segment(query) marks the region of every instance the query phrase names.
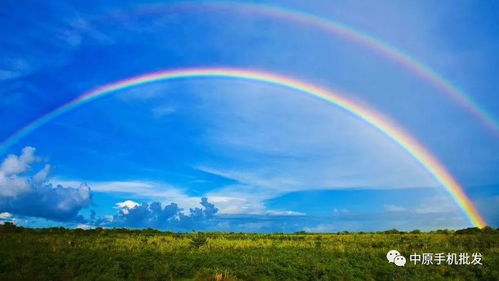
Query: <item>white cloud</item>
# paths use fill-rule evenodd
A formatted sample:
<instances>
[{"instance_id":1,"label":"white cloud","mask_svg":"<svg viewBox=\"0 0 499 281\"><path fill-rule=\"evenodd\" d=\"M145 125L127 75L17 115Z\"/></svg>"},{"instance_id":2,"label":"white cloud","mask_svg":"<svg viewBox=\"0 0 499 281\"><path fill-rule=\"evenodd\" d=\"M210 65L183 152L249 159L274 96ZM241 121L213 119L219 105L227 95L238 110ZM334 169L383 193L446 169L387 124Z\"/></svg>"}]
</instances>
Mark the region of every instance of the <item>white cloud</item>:
<instances>
[{"instance_id":1,"label":"white cloud","mask_svg":"<svg viewBox=\"0 0 499 281\"><path fill-rule=\"evenodd\" d=\"M200 197L193 196L189 196L181 189L162 182L134 181L111 181L107 182L87 182L88 185L92 187L92 192L103 192L122 193L126 194L132 198L139 199L157 200L166 203L175 202L184 208L193 208L199 205ZM79 181L58 179L53 181L58 184L67 185L73 185Z\"/></svg>"},{"instance_id":2,"label":"white cloud","mask_svg":"<svg viewBox=\"0 0 499 281\"><path fill-rule=\"evenodd\" d=\"M340 209L334 208L333 210L333 214L338 214L347 213L350 211L347 209Z\"/></svg>"},{"instance_id":3,"label":"white cloud","mask_svg":"<svg viewBox=\"0 0 499 281\"><path fill-rule=\"evenodd\" d=\"M327 224L320 224L316 226L312 227L305 227L303 230L307 232L326 233L330 232L334 232L339 231L338 226L333 224L329 224L325 223Z\"/></svg>"},{"instance_id":4,"label":"white cloud","mask_svg":"<svg viewBox=\"0 0 499 281\"><path fill-rule=\"evenodd\" d=\"M13 155L9 155L5 158L0 167L0 197L9 198L16 196L29 190L30 188L30 184L28 179L19 175L26 172L30 169L30 164L35 161L35 149L31 147L25 147L22 151L20 156Z\"/></svg>"},{"instance_id":5,"label":"white cloud","mask_svg":"<svg viewBox=\"0 0 499 281\"><path fill-rule=\"evenodd\" d=\"M240 185L233 185L220 190L206 193L205 196L219 208L219 214L246 214L261 215L265 214L272 215L303 215L302 213L286 210L269 210L265 208L264 200L272 198L283 193L280 191L274 192L269 189L256 189L252 187ZM186 210L190 208L198 207L201 197L187 195L183 189L172 186L166 183L157 182L135 181L112 181L108 182L86 182L91 187L93 192L116 193L123 193L132 198L144 200L156 200L166 204L174 202ZM117 208L126 208L130 209L140 204L131 200L117 203ZM52 181L56 184L68 186L73 186L79 183L78 181L58 179Z\"/></svg>"},{"instance_id":6,"label":"white cloud","mask_svg":"<svg viewBox=\"0 0 499 281\"><path fill-rule=\"evenodd\" d=\"M253 200L253 198L244 197L244 193L240 196L234 196L234 194L221 195L225 192L219 193L210 193L206 196L219 208L219 214L253 214L253 215L265 213L265 208L262 200Z\"/></svg>"},{"instance_id":7,"label":"white cloud","mask_svg":"<svg viewBox=\"0 0 499 281\"><path fill-rule=\"evenodd\" d=\"M131 209L140 205L140 204L131 200L127 200L125 201L116 203L116 207L119 208L126 208Z\"/></svg>"},{"instance_id":8,"label":"white cloud","mask_svg":"<svg viewBox=\"0 0 499 281\"><path fill-rule=\"evenodd\" d=\"M35 155L34 157L35 149L28 146L23 149L21 155L17 156L12 154L7 156L2 163L0 167L0 171L6 175L18 174L28 171L29 165L35 161Z\"/></svg>"},{"instance_id":9,"label":"white cloud","mask_svg":"<svg viewBox=\"0 0 499 281\"><path fill-rule=\"evenodd\" d=\"M140 205L140 204L131 200L127 200L125 201L116 203L116 208L120 209L124 214L128 214L129 210L134 208Z\"/></svg>"},{"instance_id":10,"label":"white cloud","mask_svg":"<svg viewBox=\"0 0 499 281\"><path fill-rule=\"evenodd\" d=\"M448 196L443 194L438 196L430 197L422 201L423 202L412 211L418 214L434 214L441 213L460 212L455 202Z\"/></svg>"},{"instance_id":11,"label":"white cloud","mask_svg":"<svg viewBox=\"0 0 499 281\"><path fill-rule=\"evenodd\" d=\"M2 212L1 214L0 212L0 220L6 220L12 218L12 215L10 213L6 212Z\"/></svg>"},{"instance_id":12,"label":"white cloud","mask_svg":"<svg viewBox=\"0 0 499 281\"><path fill-rule=\"evenodd\" d=\"M86 183L91 186L92 186L92 190L96 192L110 192L133 193L138 193L136 194L144 193L148 193L154 191L155 187L155 183L143 181L119 181L97 182L93 182L91 181ZM58 178L51 180L56 184L73 186L78 184L82 181L74 180L69 180Z\"/></svg>"},{"instance_id":13,"label":"white cloud","mask_svg":"<svg viewBox=\"0 0 499 281\"><path fill-rule=\"evenodd\" d=\"M46 181L48 176L49 175L51 170L51 166L48 164L46 164L43 169L37 172L33 177L33 181L36 183L42 183Z\"/></svg>"},{"instance_id":14,"label":"white cloud","mask_svg":"<svg viewBox=\"0 0 499 281\"><path fill-rule=\"evenodd\" d=\"M85 230L94 228L95 226L87 224L77 224L75 228L79 229L83 229Z\"/></svg>"},{"instance_id":15,"label":"white cloud","mask_svg":"<svg viewBox=\"0 0 499 281\"><path fill-rule=\"evenodd\" d=\"M305 216L306 214L307 213L293 211L289 211L273 210L269 210L265 213L268 215L275 216Z\"/></svg>"},{"instance_id":16,"label":"white cloud","mask_svg":"<svg viewBox=\"0 0 499 281\"><path fill-rule=\"evenodd\" d=\"M304 184L298 179L290 176L286 177L266 177L260 175L269 172L265 169L255 169L251 172L247 171L243 171L235 169L233 170L230 169L224 170L214 168L204 167L195 167L201 171L237 181L244 184L249 184L252 186L264 187L270 189L279 188L276 190L284 191L288 190L291 191L296 189L294 187Z\"/></svg>"},{"instance_id":17,"label":"white cloud","mask_svg":"<svg viewBox=\"0 0 499 281\"><path fill-rule=\"evenodd\" d=\"M2 162L0 166L0 200L0 212L8 212L17 215L40 217L63 221L75 221L84 219L77 213L83 208L89 205L91 201L90 188L83 184L78 184L76 188L59 185L55 186L47 179L50 171L50 165L46 164L43 168L36 172L32 172L32 164L38 159L35 155L35 148L31 147L25 147L19 156L13 155L8 155Z\"/></svg>"},{"instance_id":18,"label":"white cloud","mask_svg":"<svg viewBox=\"0 0 499 281\"><path fill-rule=\"evenodd\" d=\"M102 218L104 218L105 222L113 222L114 220L114 216L110 215L106 215Z\"/></svg>"},{"instance_id":19,"label":"white cloud","mask_svg":"<svg viewBox=\"0 0 499 281\"><path fill-rule=\"evenodd\" d=\"M405 208L401 206L388 204L384 206L384 209L389 212L399 212L406 211L406 208Z\"/></svg>"}]
</instances>

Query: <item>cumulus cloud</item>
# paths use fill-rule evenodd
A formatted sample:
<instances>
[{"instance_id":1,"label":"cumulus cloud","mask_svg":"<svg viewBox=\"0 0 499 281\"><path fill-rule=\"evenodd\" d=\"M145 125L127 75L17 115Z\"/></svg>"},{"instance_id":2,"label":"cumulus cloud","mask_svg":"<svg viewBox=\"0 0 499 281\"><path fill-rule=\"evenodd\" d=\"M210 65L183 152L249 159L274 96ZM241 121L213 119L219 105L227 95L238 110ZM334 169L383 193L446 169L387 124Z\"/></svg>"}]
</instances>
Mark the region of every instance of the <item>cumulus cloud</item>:
<instances>
[{"instance_id":1,"label":"cumulus cloud","mask_svg":"<svg viewBox=\"0 0 499 281\"><path fill-rule=\"evenodd\" d=\"M163 229L190 229L194 228L199 229L210 219L216 215L218 211L214 204L210 203L207 198L203 197L200 202L201 208L198 207L189 209L189 213L185 214L183 209L179 207L175 202L164 206L160 202L143 203L139 203L129 200L117 203L118 213L111 218L101 219L97 220L95 224L100 226L119 227L145 228L147 227Z\"/></svg>"},{"instance_id":2,"label":"cumulus cloud","mask_svg":"<svg viewBox=\"0 0 499 281\"><path fill-rule=\"evenodd\" d=\"M115 207L121 210L119 211L126 212L127 215L128 214L128 210L132 209L136 207L140 206L140 204L131 200L125 200L127 201L116 203L115 205L117 206Z\"/></svg>"},{"instance_id":3,"label":"cumulus cloud","mask_svg":"<svg viewBox=\"0 0 499 281\"><path fill-rule=\"evenodd\" d=\"M4 212L0 213L0 220L6 220L11 218L13 216L9 213L7 212Z\"/></svg>"},{"instance_id":4,"label":"cumulus cloud","mask_svg":"<svg viewBox=\"0 0 499 281\"><path fill-rule=\"evenodd\" d=\"M0 215L0 224L2 224L6 222L17 223L19 223L18 222L15 217L11 214L7 212L1 212Z\"/></svg>"},{"instance_id":5,"label":"cumulus cloud","mask_svg":"<svg viewBox=\"0 0 499 281\"><path fill-rule=\"evenodd\" d=\"M84 221L83 217L78 215L79 211L91 203L91 193L90 189L86 184L82 184L78 187L67 187L60 185L53 185L48 179L50 171L50 165L46 164L39 171L33 171L34 163L38 161L33 147L25 147L19 156L15 155L9 155L5 158L0 167L0 212L7 212L11 214L25 216L37 217L61 221Z\"/></svg>"},{"instance_id":6,"label":"cumulus cloud","mask_svg":"<svg viewBox=\"0 0 499 281\"><path fill-rule=\"evenodd\" d=\"M135 200L145 200L165 202L176 202L177 204L186 208L193 208L199 205L199 197L192 197L186 194L183 189L177 187L163 182L141 181L107 181L103 182L93 181L88 181L88 185L92 187L92 193L112 193L119 194L120 198L125 198ZM79 181L59 179L51 179L52 183L64 186L75 186L79 185ZM212 196L208 196L206 197L213 198Z\"/></svg>"},{"instance_id":7,"label":"cumulus cloud","mask_svg":"<svg viewBox=\"0 0 499 281\"><path fill-rule=\"evenodd\" d=\"M25 178L18 176L21 174L26 172L29 168L31 163L35 161L34 153L35 149L31 147L25 147L22 151L21 156L11 155L7 156L2 163L0 167L0 198L13 197L17 195L27 191L29 188L29 182Z\"/></svg>"}]
</instances>

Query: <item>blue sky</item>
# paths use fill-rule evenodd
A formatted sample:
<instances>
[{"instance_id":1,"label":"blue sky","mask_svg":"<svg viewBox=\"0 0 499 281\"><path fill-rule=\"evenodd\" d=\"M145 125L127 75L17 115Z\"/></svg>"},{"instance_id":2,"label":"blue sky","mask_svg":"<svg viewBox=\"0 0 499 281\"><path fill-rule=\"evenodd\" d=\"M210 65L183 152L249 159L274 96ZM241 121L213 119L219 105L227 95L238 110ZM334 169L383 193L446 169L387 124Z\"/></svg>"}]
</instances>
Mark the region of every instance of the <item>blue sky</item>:
<instances>
[{"instance_id":1,"label":"blue sky","mask_svg":"<svg viewBox=\"0 0 499 281\"><path fill-rule=\"evenodd\" d=\"M409 154L369 125L337 107L279 87L254 82L204 78L155 83L128 89L81 106L44 125L0 154L0 220L31 226L56 226L153 227L183 231L194 229L232 231L317 231L460 228L471 225L445 191ZM56 3L19 3L8 1L0 21L0 78L0 141L5 139L23 126L93 88L125 78L159 70L212 66L258 69L289 76L342 92L349 99L361 101L395 120L435 154L463 186L489 224L499 227L499 143L494 135L465 110L430 84L398 64L363 46L305 24L246 11L239 8L216 9L203 6L184 8L171 2L117 1L103 4L96 1ZM308 12L342 23L389 43L429 66L463 90L492 115L499 119L499 98L496 93L499 81L495 75L499 70L499 5L491 1L421 1L401 4L388 1L254 1Z\"/></svg>"}]
</instances>

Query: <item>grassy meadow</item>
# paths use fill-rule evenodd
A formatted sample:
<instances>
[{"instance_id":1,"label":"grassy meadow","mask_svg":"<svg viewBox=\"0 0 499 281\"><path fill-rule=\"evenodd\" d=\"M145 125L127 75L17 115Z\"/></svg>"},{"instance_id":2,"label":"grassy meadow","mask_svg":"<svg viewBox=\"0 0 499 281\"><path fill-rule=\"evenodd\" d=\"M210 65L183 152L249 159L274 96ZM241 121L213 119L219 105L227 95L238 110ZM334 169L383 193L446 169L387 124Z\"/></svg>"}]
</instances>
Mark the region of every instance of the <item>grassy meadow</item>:
<instances>
[{"instance_id":1,"label":"grassy meadow","mask_svg":"<svg viewBox=\"0 0 499 281\"><path fill-rule=\"evenodd\" d=\"M71 230L59 228L41 229L28 229L4 224L0 229L0 281L17 280L148 280L339 280L499 280L499 235L497 230L482 231L475 229L453 232L449 231L401 233L395 230L378 233L354 233L316 234L301 233L289 234L204 233L175 233L150 230L103 229L85 230ZM467 253L480 252L483 256L482 265L415 265L409 261L409 254L425 252ZM403 268L387 262L386 253L392 249L396 249L407 258L407 263Z\"/></svg>"}]
</instances>

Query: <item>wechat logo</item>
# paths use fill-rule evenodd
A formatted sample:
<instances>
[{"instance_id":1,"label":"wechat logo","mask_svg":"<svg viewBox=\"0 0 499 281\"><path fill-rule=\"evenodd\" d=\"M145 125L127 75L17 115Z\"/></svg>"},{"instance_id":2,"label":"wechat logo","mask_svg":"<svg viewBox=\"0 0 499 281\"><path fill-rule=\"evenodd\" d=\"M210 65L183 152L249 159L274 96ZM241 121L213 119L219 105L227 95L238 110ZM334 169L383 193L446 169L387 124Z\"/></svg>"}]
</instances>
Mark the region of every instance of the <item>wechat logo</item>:
<instances>
[{"instance_id":1,"label":"wechat logo","mask_svg":"<svg viewBox=\"0 0 499 281\"><path fill-rule=\"evenodd\" d=\"M386 256L389 263L393 263L398 266L405 266L406 262L406 258L400 254L400 252L396 250L390 250L387 254Z\"/></svg>"}]
</instances>

